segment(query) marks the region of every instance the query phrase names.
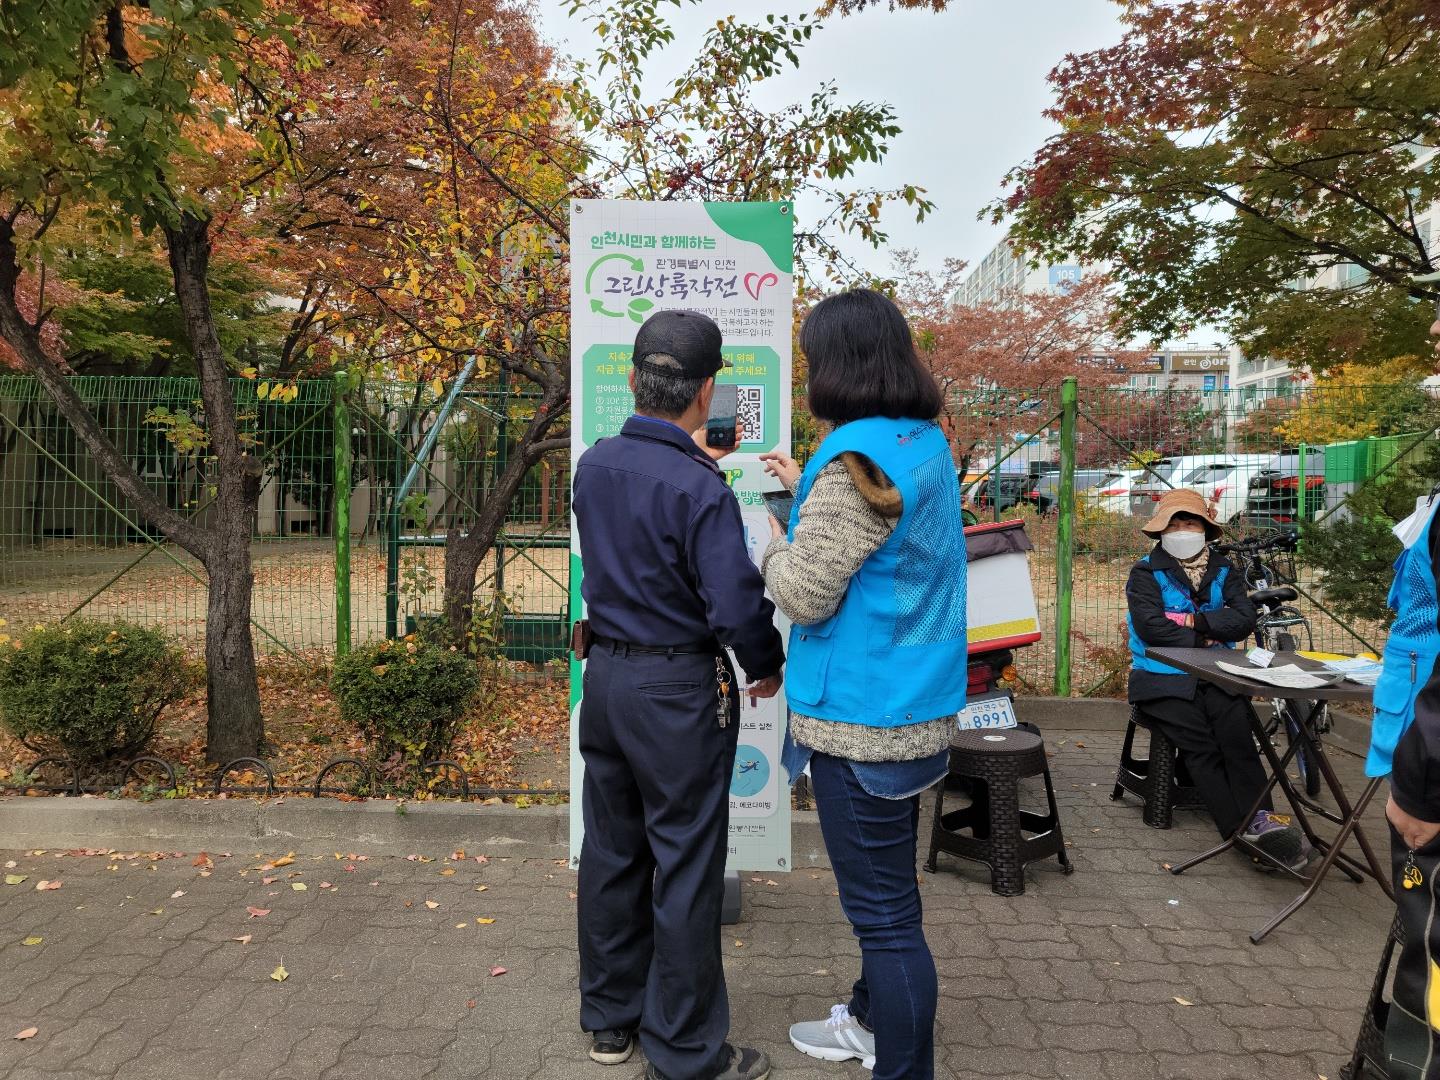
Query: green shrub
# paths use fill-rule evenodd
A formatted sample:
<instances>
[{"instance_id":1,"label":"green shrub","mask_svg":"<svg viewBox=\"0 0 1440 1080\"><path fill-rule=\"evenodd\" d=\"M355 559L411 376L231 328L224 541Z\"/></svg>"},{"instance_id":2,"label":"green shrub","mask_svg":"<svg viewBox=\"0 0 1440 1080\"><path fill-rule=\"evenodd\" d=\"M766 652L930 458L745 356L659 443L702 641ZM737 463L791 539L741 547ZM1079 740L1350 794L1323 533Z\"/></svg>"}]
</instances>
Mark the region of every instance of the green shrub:
<instances>
[{"instance_id":1,"label":"green shrub","mask_svg":"<svg viewBox=\"0 0 1440 1080\"><path fill-rule=\"evenodd\" d=\"M1324 601L1342 616L1388 623L1393 615L1385 602L1394 576L1392 566L1402 547L1391 531L1396 523L1414 512L1416 498L1427 494L1440 476L1440 445L1421 446L1379 478L1362 486L1347 498L1348 517L1344 520L1330 519L1321 523L1307 522L1302 528L1303 542L1298 559L1322 573Z\"/></svg>"},{"instance_id":2,"label":"green shrub","mask_svg":"<svg viewBox=\"0 0 1440 1080\"><path fill-rule=\"evenodd\" d=\"M92 765L134 756L148 746L162 711L183 695L193 681L183 654L163 632L123 621L73 620L54 626L40 626L0 643L0 724L37 753L64 754L79 764Z\"/></svg>"},{"instance_id":3,"label":"green shrub","mask_svg":"<svg viewBox=\"0 0 1440 1080\"><path fill-rule=\"evenodd\" d=\"M478 691L481 679L474 660L461 652L411 638L397 641L386 640L362 646L336 661L331 682L343 719L354 724L382 760L398 755L415 762L440 758L450 749L467 705Z\"/></svg>"}]
</instances>

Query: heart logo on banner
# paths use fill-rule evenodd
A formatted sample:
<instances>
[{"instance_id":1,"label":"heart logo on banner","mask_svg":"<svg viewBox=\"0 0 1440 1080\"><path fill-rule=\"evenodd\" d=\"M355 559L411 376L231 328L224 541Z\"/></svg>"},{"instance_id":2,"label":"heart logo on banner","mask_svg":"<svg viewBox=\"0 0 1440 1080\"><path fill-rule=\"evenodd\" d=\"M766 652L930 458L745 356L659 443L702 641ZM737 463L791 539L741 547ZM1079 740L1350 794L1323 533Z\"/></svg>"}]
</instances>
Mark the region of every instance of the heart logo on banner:
<instances>
[{"instance_id":1,"label":"heart logo on banner","mask_svg":"<svg viewBox=\"0 0 1440 1080\"><path fill-rule=\"evenodd\" d=\"M747 292L758 301L760 297L760 292L764 287L778 285L778 276L771 271L764 274L749 273L744 276L744 285Z\"/></svg>"}]
</instances>

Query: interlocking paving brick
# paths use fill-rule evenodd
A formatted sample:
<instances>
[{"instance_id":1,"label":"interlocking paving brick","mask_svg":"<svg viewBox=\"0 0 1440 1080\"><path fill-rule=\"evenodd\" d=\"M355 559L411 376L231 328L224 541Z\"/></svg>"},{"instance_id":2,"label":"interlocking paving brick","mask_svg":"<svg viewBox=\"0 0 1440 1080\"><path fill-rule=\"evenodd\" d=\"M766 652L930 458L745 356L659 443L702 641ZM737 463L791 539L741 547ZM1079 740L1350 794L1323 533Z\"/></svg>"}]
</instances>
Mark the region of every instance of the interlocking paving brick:
<instances>
[{"instance_id":1,"label":"interlocking paving brick","mask_svg":"<svg viewBox=\"0 0 1440 1080\"><path fill-rule=\"evenodd\" d=\"M0 887L0 1075L9 1080L182 1080L268 1076L280 1080L563 1080L598 1076L578 1027L573 875L552 861L508 858L447 863L448 851L423 851L430 863L378 857L354 864L303 856L262 884L258 852L236 852L202 879L191 858L117 860L10 851L20 874L64 879L61 891ZM1052 766L1076 874L1064 877L1053 864L1031 867L1022 898L991 895L983 867L942 856L938 874L920 874L928 934L941 976L936 1072L948 1080L1002 1077L1014 1080L1308 1080L1337 1075L1350 1049L1391 912L1378 887L1332 876L1315 900L1257 947L1247 937L1296 893L1292 880L1256 873L1240 858L1221 858L1175 878L1162 868L1214 844L1214 831L1199 814L1181 812L1171 832L1147 829L1135 801L1109 802L1119 734L1089 731L1078 737L1051 734ZM840 909L829 870L800 868L768 885L745 880L745 921L723 936L736 1038L768 1049L783 1080L867 1077L857 1063L829 1066L794 1053L784 1035L790 1022L819 1017L847 994L858 969L858 947ZM1359 762L1335 755L1345 781L1358 787ZM1377 807L1368 828L1382 850L1387 836ZM18 1043L9 1036L33 1024L41 1033ZM604 1071L620 1080L640 1073L634 1068ZM251 919L246 906L271 912Z\"/></svg>"}]
</instances>

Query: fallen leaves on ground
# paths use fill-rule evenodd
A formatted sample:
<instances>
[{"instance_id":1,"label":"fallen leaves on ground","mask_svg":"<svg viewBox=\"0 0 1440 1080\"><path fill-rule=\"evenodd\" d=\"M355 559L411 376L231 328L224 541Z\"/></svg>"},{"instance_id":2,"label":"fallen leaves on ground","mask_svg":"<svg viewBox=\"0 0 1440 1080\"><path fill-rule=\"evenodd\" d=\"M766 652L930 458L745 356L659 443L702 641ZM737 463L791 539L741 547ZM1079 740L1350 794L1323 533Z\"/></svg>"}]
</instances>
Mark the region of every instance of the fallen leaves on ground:
<instances>
[{"instance_id":1,"label":"fallen leaves on ground","mask_svg":"<svg viewBox=\"0 0 1440 1080\"><path fill-rule=\"evenodd\" d=\"M37 946L43 942L43 937L37 936L30 936L23 939L22 944L24 946Z\"/></svg>"},{"instance_id":2,"label":"fallen leaves on ground","mask_svg":"<svg viewBox=\"0 0 1440 1080\"><path fill-rule=\"evenodd\" d=\"M568 747L569 691L567 681L514 663L493 704L476 706L465 718L450 757L462 764L471 788L528 786L519 782L520 767L554 762L553 773L531 784L537 795L566 782L565 751ZM298 654L257 657L257 680L271 753L267 755L279 785L309 788L321 768L334 756L366 757L367 746L354 727L343 721L327 683L332 656L319 649ZM206 699L201 689L166 709L150 751L177 766L177 771L191 779L183 793L194 798L212 798L215 767L205 761ZM0 732L0 776L32 763L35 755L12 736ZM138 795L141 784L131 781L125 793ZM434 796L422 788L414 798L424 801ZM232 774L228 783L245 783L242 776ZM263 783L263 776L251 773L252 782ZM265 574L280 573L278 567L267 567ZM350 780L332 777L339 787ZM300 568L308 574L315 568L307 565Z\"/></svg>"},{"instance_id":3,"label":"fallen leaves on ground","mask_svg":"<svg viewBox=\"0 0 1440 1080\"><path fill-rule=\"evenodd\" d=\"M177 899L186 895L185 891L176 889L176 891L171 894L170 899Z\"/></svg>"},{"instance_id":4,"label":"fallen leaves on ground","mask_svg":"<svg viewBox=\"0 0 1440 1080\"><path fill-rule=\"evenodd\" d=\"M477 918L476 922L481 925L490 925L496 922L496 918Z\"/></svg>"},{"instance_id":5,"label":"fallen leaves on ground","mask_svg":"<svg viewBox=\"0 0 1440 1080\"><path fill-rule=\"evenodd\" d=\"M13 1040L26 1040L32 1038L38 1034L38 1027L31 1027L24 1029L13 1036Z\"/></svg>"},{"instance_id":6,"label":"fallen leaves on ground","mask_svg":"<svg viewBox=\"0 0 1440 1080\"><path fill-rule=\"evenodd\" d=\"M490 977L498 977L507 973L507 969L501 966L493 966L490 970Z\"/></svg>"},{"instance_id":7,"label":"fallen leaves on ground","mask_svg":"<svg viewBox=\"0 0 1440 1080\"><path fill-rule=\"evenodd\" d=\"M439 903L432 900L426 900L424 903L426 908L433 910L438 908L440 906Z\"/></svg>"},{"instance_id":8,"label":"fallen leaves on ground","mask_svg":"<svg viewBox=\"0 0 1440 1080\"><path fill-rule=\"evenodd\" d=\"M14 886L22 884L29 879L27 875L9 874L5 876L5 885Z\"/></svg>"},{"instance_id":9,"label":"fallen leaves on ground","mask_svg":"<svg viewBox=\"0 0 1440 1080\"><path fill-rule=\"evenodd\" d=\"M308 890L308 886L304 883L300 882L292 882L291 887L293 891L302 892Z\"/></svg>"},{"instance_id":10,"label":"fallen leaves on ground","mask_svg":"<svg viewBox=\"0 0 1440 1080\"><path fill-rule=\"evenodd\" d=\"M253 936L249 934L247 934L229 939L244 945L248 945L251 941Z\"/></svg>"},{"instance_id":11,"label":"fallen leaves on ground","mask_svg":"<svg viewBox=\"0 0 1440 1080\"><path fill-rule=\"evenodd\" d=\"M264 909L251 906L247 906L246 910L250 918L260 918L269 915L272 909Z\"/></svg>"},{"instance_id":12,"label":"fallen leaves on ground","mask_svg":"<svg viewBox=\"0 0 1440 1080\"><path fill-rule=\"evenodd\" d=\"M282 964L275 969L270 975L270 979L278 982L282 982L289 978L289 974Z\"/></svg>"},{"instance_id":13,"label":"fallen leaves on ground","mask_svg":"<svg viewBox=\"0 0 1440 1080\"><path fill-rule=\"evenodd\" d=\"M1194 1005L1194 1003L1182 997L1174 997L1174 1000L1178 1005L1189 1007Z\"/></svg>"},{"instance_id":14,"label":"fallen leaves on ground","mask_svg":"<svg viewBox=\"0 0 1440 1080\"><path fill-rule=\"evenodd\" d=\"M51 881L49 880L42 880L36 884L36 891L53 891L62 888L62 882L58 880Z\"/></svg>"}]
</instances>

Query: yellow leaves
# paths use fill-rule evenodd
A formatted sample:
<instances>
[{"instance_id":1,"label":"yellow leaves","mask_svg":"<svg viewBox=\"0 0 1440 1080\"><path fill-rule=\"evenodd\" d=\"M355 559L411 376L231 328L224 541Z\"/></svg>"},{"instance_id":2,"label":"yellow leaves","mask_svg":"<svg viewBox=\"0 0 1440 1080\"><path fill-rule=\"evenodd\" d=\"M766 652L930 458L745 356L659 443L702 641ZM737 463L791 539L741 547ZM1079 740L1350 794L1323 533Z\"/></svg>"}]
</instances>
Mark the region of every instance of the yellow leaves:
<instances>
[{"instance_id":1,"label":"yellow leaves","mask_svg":"<svg viewBox=\"0 0 1440 1080\"><path fill-rule=\"evenodd\" d=\"M291 885L292 891L301 892L307 891L308 887L305 883L299 882L293 882Z\"/></svg>"},{"instance_id":2,"label":"yellow leaves","mask_svg":"<svg viewBox=\"0 0 1440 1080\"><path fill-rule=\"evenodd\" d=\"M433 393L438 397L444 395L444 383L440 378L436 377L431 380L430 387Z\"/></svg>"},{"instance_id":3,"label":"yellow leaves","mask_svg":"<svg viewBox=\"0 0 1440 1080\"><path fill-rule=\"evenodd\" d=\"M24 946L31 947L40 945L44 939L40 936L28 936L20 943Z\"/></svg>"},{"instance_id":4,"label":"yellow leaves","mask_svg":"<svg viewBox=\"0 0 1440 1080\"><path fill-rule=\"evenodd\" d=\"M270 979L277 982L283 982L288 979L289 973L281 963L270 975Z\"/></svg>"}]
</instances>

